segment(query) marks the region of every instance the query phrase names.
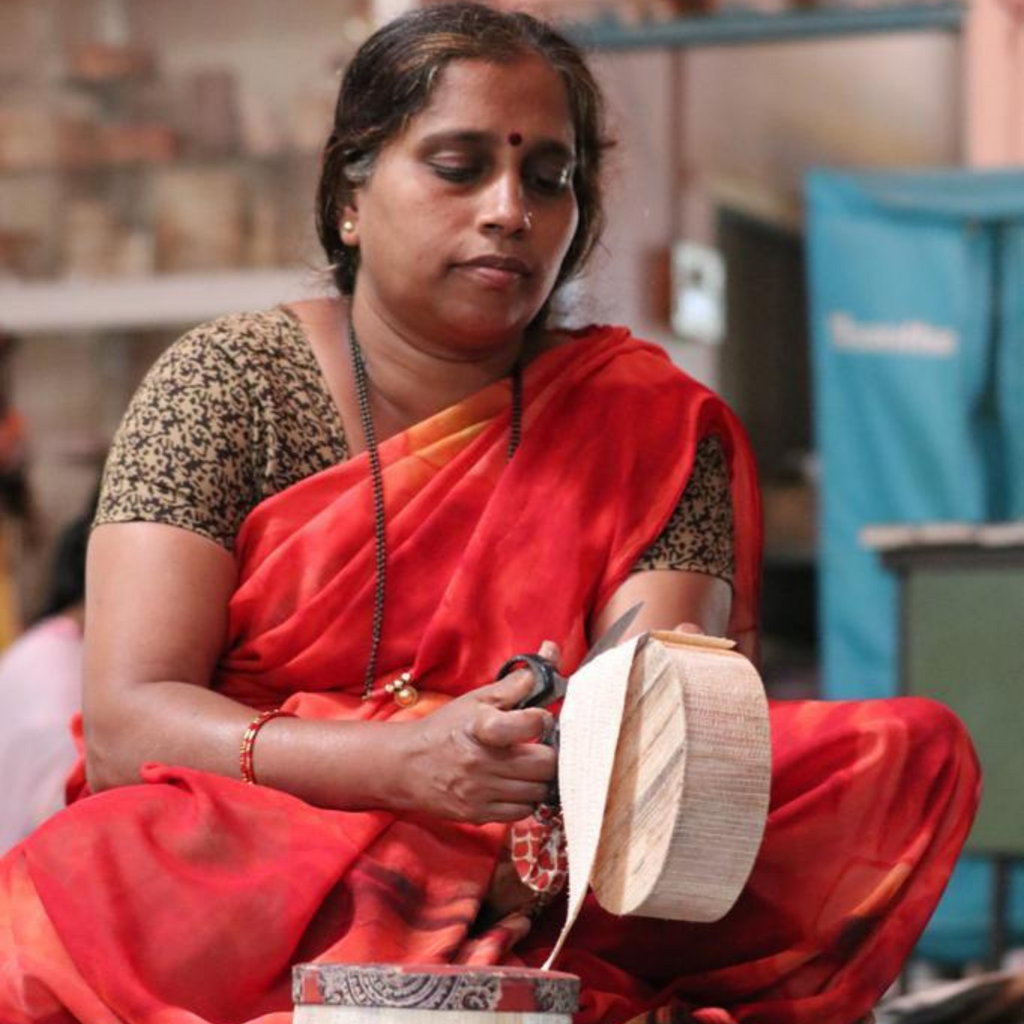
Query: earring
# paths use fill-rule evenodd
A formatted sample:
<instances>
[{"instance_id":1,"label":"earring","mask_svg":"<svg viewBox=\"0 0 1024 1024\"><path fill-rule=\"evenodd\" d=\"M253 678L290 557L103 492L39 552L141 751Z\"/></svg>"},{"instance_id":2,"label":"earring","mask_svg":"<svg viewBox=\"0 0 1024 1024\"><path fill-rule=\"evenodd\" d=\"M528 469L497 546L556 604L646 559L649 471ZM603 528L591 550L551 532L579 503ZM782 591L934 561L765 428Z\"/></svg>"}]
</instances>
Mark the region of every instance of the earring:
<instances>
[{"instance_id":1,"label":"earring","mask_svg":"<svg viewBox=\"0 0 1024 1024\"><path fill-rule=\"evenodd\" d=\"M355 225L353 221L346 218L342 223L342 231L347 233L351 233L355 229Z\"/></svg>"}]
</instances>

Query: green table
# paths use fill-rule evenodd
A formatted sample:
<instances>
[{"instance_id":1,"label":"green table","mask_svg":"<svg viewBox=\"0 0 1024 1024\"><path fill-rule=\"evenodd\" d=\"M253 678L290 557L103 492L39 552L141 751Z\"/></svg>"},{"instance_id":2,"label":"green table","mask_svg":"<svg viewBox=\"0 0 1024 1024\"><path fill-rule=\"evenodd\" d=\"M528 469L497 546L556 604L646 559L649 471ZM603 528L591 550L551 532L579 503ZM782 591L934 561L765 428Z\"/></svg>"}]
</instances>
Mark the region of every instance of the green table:
<instances>
[{"instance_id":1,"label":"green table","mask_svg":"<svg viewBox=\"0 0 1024 1024\"><path fill-rule=\"evenodd\" d=\"M905 543L876 544L886 565L896 573L899 586L899 681L903 693L932 697L948 705L960 716L974 740L984 772L983 796L978 815L965 850L992 857L994 865L992 959L997 965L1005 949L1009 866L1024 854L1024 542L1004 539L1017 536L1013 530L1003 530L1003 542L985 541L985 527L980 527L973 539L928 541L912 534Z\"/></svg>"}]
</instances>

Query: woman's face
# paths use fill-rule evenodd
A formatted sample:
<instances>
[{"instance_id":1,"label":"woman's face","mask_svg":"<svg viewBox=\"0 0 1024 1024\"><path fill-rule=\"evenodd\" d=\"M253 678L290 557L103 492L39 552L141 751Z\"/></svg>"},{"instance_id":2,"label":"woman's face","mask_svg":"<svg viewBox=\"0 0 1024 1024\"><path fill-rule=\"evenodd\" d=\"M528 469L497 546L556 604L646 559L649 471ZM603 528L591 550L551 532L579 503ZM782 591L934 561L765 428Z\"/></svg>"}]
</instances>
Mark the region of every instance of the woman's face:
<instances>
[{"instance_id":1,"label":"woman's face","mask_svg":"<svg viewBox=\"0 0 1024 1024\"><path fill-rule=\"evenodd\" d=\"M380 152L370 178L344 212L353 229L341 231L344 242L361 248L355 298L395 328L442 350L479 351L515 342L549 296L577 226L578 212L572 185L575 144L567 91L559 75L539 56L525 56L505 65L473 60L452 62L441 73L428 106Z\"/></svg>"}]
</instances>

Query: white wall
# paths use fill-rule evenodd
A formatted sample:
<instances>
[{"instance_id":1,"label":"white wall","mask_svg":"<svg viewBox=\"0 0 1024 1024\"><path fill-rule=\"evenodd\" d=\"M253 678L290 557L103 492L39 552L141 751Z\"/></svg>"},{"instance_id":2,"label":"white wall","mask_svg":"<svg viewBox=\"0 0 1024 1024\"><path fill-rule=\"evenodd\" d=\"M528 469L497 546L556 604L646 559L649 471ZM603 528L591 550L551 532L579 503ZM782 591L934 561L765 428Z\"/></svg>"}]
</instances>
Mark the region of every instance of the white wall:
<instances>
[{"instance_id":1,"label":"white wall","mask_svg":"<svg viewBox=\"0 0 1024 1024\"><path fill-rule=\"evenodd\" d=\"M687 159L702 177L732 179L749 185L753 191L769 192L794 209L798 208L802 175L810 166L825 165L853 168L905 168L958 162L960 150L960 49L958 40L942 35L869 36L855 40L793 43L696 52L687 58L688 89L683 113L689 123Z\"/></svg>"},{"instance_id":2,"label":"white wall","mask_svg":"<svg viewBox=\"0 0 1024 1024\"><path fill-rule=\"evenodd\" d=\"M711 384L716 384L717 351L696 345L675 343L664 319L652 315L647 297L651 252L664 251L677 236L713 241L714 202L722 200L787 223L800 221L802 175L813 166L902 169L960 161L960 43L953 36L909 35L679 51L681 85L673 90L672 57L656 51L601 55L594 59L609 97L614 133L621 142L609 188L607 248L588 283L588 304L602 319L631 324L639 333L666 344L683 368ZM680 159L673 169L673 134Z\"/></svg>"}]
</instances>

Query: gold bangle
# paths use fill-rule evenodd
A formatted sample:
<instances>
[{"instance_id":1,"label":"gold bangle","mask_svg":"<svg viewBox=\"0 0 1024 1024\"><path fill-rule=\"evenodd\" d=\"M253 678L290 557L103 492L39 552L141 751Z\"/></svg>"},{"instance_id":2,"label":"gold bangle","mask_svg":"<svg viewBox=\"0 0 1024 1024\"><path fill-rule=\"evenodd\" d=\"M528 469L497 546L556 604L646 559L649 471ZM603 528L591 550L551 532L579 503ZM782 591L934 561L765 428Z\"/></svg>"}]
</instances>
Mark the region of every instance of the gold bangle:
<instances>
[{"instance_id":1,"label":"gold bangle","mask_svg":"<svg viewBox=\"0 0 1024 1024\"><path fill-rule=\"evenodd\" d=\"M264 710L250 722L243 735L241 744L239 764L241 778L244 783L253 785L257 784L253 763L253 750L258 731L269 721L278 717L296 717L293 713L279 708Z\"/></svg>"}]
</instances>

